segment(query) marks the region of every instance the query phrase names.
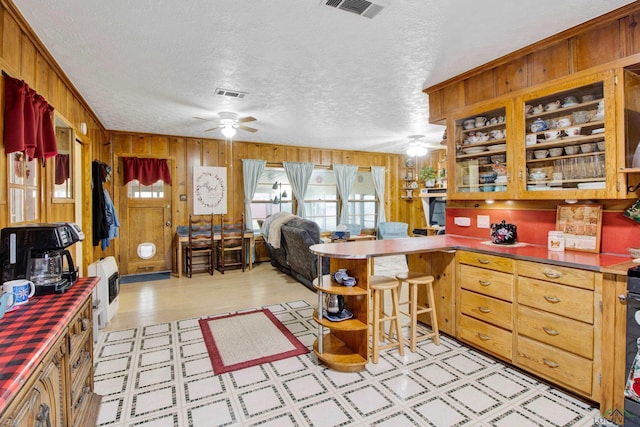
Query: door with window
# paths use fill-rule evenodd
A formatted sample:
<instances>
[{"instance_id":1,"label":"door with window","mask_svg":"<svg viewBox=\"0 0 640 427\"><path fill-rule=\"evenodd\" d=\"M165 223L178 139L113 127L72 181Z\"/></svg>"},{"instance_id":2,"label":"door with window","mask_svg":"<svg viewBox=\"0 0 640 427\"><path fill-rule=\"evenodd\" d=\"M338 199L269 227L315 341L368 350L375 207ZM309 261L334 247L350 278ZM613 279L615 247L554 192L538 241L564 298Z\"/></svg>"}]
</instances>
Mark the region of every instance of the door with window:
<instances>
[{"instance_id":1,"label":"door with window","mask_svg":"<svg viewBox=\"0 0 640 427\"><path fill-rule=\"evenodd\" d=\"M120 234L121 244L119 269L121 274L137 274L166 271L170 271L172 266L172 252L171 247L172 231L172 203L171 186L160 180L150 185L144 185L136 179L120 187L119 204L122 213ZM120 177L119 182L124 182Z\"/></svg>"}]
</instances>

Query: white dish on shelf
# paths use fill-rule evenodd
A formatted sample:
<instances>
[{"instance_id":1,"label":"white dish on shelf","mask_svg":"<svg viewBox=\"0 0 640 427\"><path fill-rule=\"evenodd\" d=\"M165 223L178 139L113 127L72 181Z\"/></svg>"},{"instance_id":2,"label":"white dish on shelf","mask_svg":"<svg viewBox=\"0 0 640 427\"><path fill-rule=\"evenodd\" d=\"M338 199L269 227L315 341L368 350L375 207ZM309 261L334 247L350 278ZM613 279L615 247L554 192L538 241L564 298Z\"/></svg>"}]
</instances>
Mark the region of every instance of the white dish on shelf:
<instances>
[{"instance_id":1,"label":"white dish on shelf","mask_svg":"<svg viewBox=\"0 0 640 427\"><path fill-rule=\"evenodd\" d=\"M506 142L505 144L501 144L491 145L487 147L490 151L506 150Z\"/></svg>"},{"instance_id":2,"label":"white dish on shelf","mask_svg":"<svg viewBox=\"0 0 640 427\"><path fill-rule=\"evenodd\" d=\"M549 187L545 185L527 185L527 190L530 191L539 191L550 190L550 187Z\"/></svg>"},{"instance_id":3,"label":"white dish on shelf","mask_svg":"<svg viewBox=\"0 0 640 427\"><path fill-rule=\"evenodd\" d=\"M480 153L486 151L486 147L470 147L466 148L463 148L462 151L466 154L475 154Z\"/></svg>"},{"instance_id":4,"label":"white dish on shelf","mask_svg":"<svg viewBox=\"0 0 640 427\"><path fill-rule=\"evenodd\" d=\"M603 128L598 128L593 130L592 130L591 134L597 134L604 133L605 129Z\"/></svg>"},{"instance_id":5,"label":"white dish on shelf","mask_svg":"<svg viewBox=\"0 0 640 427\"><path fill-rule=\"evenodd\" d=\"M577 185L578 189L604 189L606 184L604 181L600 181L602 182L592 182L578 183Z\"/></svg>"}]
</instances>

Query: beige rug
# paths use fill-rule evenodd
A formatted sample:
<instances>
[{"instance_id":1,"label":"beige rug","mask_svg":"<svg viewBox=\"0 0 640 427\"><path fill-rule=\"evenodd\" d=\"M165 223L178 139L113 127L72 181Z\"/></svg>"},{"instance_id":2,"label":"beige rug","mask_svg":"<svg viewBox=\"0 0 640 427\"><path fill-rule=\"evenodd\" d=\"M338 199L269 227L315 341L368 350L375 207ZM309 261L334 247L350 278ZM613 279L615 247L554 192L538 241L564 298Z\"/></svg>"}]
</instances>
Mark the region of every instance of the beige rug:
<instances>
[{"instance_id":1,"label":"beige rug","mask_svg":"<svg viewBox=\"0 0 640 427\"><path fill-rule=\"evenodd\" d=\"M204 339L211 361L214 373L219 374L307 353L308 349L267 309L231 314L226 316L214 317L199 320Z\"/></svg>"}]
</instances>

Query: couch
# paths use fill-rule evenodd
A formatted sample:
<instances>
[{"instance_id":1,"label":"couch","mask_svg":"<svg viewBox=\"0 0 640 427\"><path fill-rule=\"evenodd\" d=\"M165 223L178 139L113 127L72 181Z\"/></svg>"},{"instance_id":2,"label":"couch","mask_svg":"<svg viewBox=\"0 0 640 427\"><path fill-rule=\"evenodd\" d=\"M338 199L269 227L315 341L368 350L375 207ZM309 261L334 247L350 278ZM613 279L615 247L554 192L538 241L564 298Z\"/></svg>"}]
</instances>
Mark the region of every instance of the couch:
<instances>
[{"instance_id":1,"label":"couch","mask_svg":"<svg viewBox=\"0 0 640 427\"><path fill-rule=\"evenodd\" d=\"M313 291L313 282L317 277L317 256L309 251L309 246L323 242L320 238L320 229L317 223L293 215L289 217L285 217L285 221L279 227L279 245L277 245L277 239L269 238L269 234L278 231L270 226L272 220L278 221L278 218L267 218L261 229L262 233L265 237L266 245L272 265L295 279ZM329 258L323 258L323 274L329 274Z\"/></svg>"}]
</instances>

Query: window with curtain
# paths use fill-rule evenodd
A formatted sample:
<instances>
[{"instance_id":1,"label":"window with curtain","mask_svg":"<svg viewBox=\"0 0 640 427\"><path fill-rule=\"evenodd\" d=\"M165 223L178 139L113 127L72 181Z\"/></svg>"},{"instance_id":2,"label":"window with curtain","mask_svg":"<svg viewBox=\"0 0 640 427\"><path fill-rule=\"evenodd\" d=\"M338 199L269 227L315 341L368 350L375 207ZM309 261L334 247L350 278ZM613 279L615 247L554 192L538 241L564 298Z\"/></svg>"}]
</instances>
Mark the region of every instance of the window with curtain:
<instances>
[{"instance_id":1,"label":"window with curtain","mask_svg":"<svg viewBox=\"0 0 640 427\"><path fill-rule=\"evenodd\" d=\"M375 228L377 215L378 201L376 195L372 174L370 171L358 172L356 179L353 185L352 191L349 197L349 223L359 224L364 228Z\"/></svg>"},{"instance_id":2,"label":"window with curtain","mask_svg":"<svg viewBox=\"0 0 640 427\"><path fill-rule=\"evenodd\" d=\"M164 183L171 185L171 178L169 165L166 159L122 157L123 173L123 179L127 186L128 197L134 199L164 198Z\"/></svg>"},{"instance_id":3,"label":"window with curtain","mask_svg":"<svg viewBox=\"0 0 640 427\"><path fill-rule=\"evenodd\" d=\"M339 200L335 176L333 170L314 170L310 179L305 202L307 219L314 221L319 225L321 230L326 231L335 230L338 222L338 210Z\"/></svg>"},{"instance_id":4,"label":"window with curtain","mask_svg":"<svg viewBox=\"0 0 640 427\"><path fill-rule=\"evenodd\" d=\"M38 203L40 191L38 173L39 169L38 161L35 159L28 160L26 154L19 152L8 154L8 189L10 213L9 223L17 223L37 220L39 217L39 207Z\"/></svg>"},{"instance_id":5,"label":"window with curtain","mask_svg":"<svg viewBox=\"0 0 640 427\"><path fill-rule=\"evenodd\" d=\"M265 167L259 179L254 196L251 203L252 224L249 226L254 230L260 230L259 224L270 215L280 212L293 212L292 190L283 167Z\"/></svg>"},{"instance_id":6,"label":"window with curtain","mask_svg":"<svg viewBox=\"0 0 640 427\"><path fill-rule=\"evenodd\" d=\"M164 198L164 183L161 179L150 185L145 185L141 183L137 180L131 180L127 185L128 197L131 199L150 199L157 198L161 199Z\"/></svg>"}]
</instances>

